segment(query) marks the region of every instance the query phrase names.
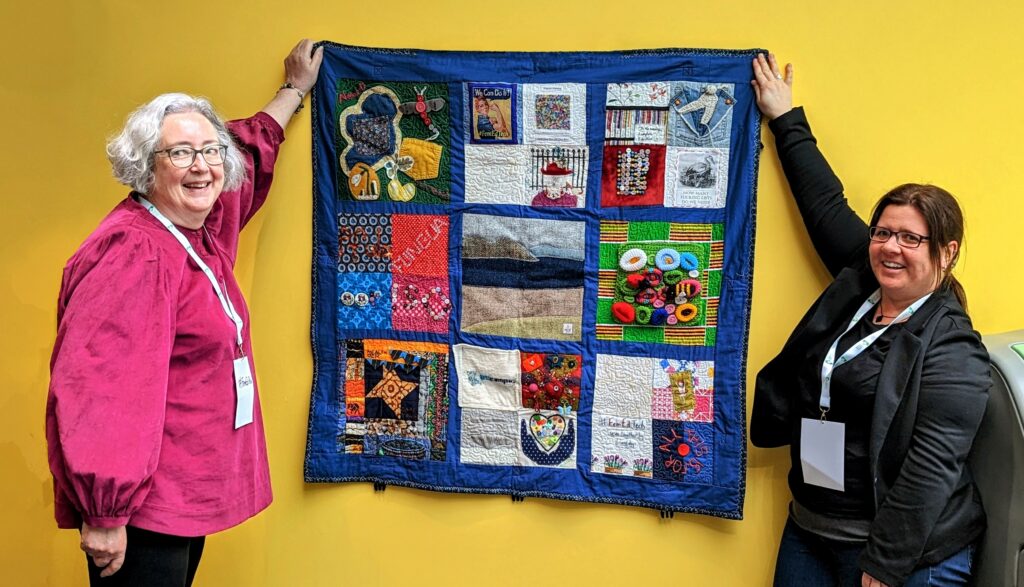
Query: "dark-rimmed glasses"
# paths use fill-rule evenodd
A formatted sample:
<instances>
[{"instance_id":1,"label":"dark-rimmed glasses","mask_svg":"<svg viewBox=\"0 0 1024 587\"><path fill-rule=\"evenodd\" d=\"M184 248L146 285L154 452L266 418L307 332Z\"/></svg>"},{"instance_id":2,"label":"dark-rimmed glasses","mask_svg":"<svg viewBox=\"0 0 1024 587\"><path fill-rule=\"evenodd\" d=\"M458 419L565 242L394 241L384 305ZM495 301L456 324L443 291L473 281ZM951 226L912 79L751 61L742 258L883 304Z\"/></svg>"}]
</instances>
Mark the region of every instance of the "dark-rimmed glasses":
<instances>
[{"instance_id":1,"label":"dark-rimmed glasses","mask_svg":"<svg viewBox=\"0 0 1024 587\"><path fill-rule=\"evenodd\" d=\"M906 231L893 231L886 228L875 226L869 227L869 236L871 240L882 243L887 242L894 236L898 245L905 248L918 248L923 241L929 240L929 237Z\"/></svg>"},{"instance_id":2,"label":"dark-rimmed glasses","mask_svg":"<svg viewBox=\"0 0 1024 587\"><path fill-rule=\"evenodd\" d=\"M187 168L193 165L197 153L202 155L203 158L208 165L219 165L223 164L227 146L219 144L213 144L204 146L199 149L194 149L187 146L177 146L153 152L156 154L165 154L174 166L180 168Z\"/></svg>"}]
</instances>

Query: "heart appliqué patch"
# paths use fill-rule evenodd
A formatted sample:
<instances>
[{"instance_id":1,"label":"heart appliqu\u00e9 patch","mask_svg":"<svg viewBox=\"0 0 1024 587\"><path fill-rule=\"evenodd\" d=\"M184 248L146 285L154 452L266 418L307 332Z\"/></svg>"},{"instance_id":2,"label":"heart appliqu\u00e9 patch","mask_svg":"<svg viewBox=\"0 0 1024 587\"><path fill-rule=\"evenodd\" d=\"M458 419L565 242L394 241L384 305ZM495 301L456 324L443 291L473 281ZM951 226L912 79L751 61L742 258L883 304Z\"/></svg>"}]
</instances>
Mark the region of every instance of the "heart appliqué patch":
<instances>
[{"instance_id":1,"label":"heart appliqu\u00e9 patch","mask_svg":"<svg viewBox=\"0 0 1024 587\"><path fill-rule=\"evenodd\" d=\"M566 422L565 418L557 414L548 416L538 413L534 413L529 420L529 428L531 433L536 440L540 448L546 452L551 452L557 447L566 429Z\"/></svg>"}]
</instances>

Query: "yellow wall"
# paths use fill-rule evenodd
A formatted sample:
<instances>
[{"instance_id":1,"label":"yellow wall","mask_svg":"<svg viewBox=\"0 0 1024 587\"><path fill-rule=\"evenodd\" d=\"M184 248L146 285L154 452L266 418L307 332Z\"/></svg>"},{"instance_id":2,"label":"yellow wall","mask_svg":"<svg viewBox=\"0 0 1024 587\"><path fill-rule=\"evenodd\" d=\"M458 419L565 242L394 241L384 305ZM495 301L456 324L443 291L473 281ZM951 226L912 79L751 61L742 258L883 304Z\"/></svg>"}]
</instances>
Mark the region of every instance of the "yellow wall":
<instances>
[{"instance_id":1,"label":"yellow wall","mask_svg":"<svg viewBox=\"0 0 1024 587\"><path fill-rule=\"evenodd\" d=\"M1019 257L1024 177L1019 145L1024 129L1020 34L1024 3L865 0L821 2L529 0L482 3L435 0L383 2L254 0L239 2L41 1L0 2L0 107L7 130L0 146L0 389L0 568L11 585L80 585L86 582L76 534L54 529L43 430L48 361L55 326L54 309L62 264L125 190L112 181L103 152L104 141L133 107L160 92L183 91L208 95L226 116L244 116L260 108L282 81L281 59L302 36L359 45L453 49L568 50L656 47L768 48L797 63L797 102L807 104L815 132L862 214L884 189L905 181L934 181L959 195L968 217L968 241L959 273L970 295L976 328L987 333L1024 327L1017 303L1024 285ZM447 495L397 488L376 495L368 484L306 486L301 475L311 372L308 321L311 213L309 112L291 124L270 202L244 236L238 274L250 303L276 495L271 509L241 527L210 537L198 585L428 585L613 584L663 584L768 585L788 494L784 479L788 464L782 451L751 450L746 504L742 523L685 515L665 522L648 510L532 499L516 505L507 497ZM809 249L767 137L760 178L757 252L749 379L769 358L825 282L825 273Z\"/></svg>"}]
</instances>

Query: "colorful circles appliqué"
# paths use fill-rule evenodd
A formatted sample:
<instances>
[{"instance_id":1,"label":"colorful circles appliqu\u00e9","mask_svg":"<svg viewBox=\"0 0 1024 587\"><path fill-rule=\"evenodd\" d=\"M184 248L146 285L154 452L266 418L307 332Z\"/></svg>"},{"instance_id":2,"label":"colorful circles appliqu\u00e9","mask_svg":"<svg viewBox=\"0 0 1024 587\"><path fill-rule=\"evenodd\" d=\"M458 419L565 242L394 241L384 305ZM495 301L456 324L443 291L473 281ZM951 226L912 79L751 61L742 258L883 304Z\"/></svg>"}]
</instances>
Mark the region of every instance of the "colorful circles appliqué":
<instances>
[{"instance_id":1,"label":"colorful circles appliqu\u00e9","mask_svg":"<svg viewBox=\"0 0 1024 587\"><path fill-rule=\"evenodd\" d=\"M657 252L655 262L657 268L663 271L675 270L680 264L680 255L678 251L670 248L663 248Z\"/></svg>"},{"instance_id":2,"label":"colorful circles appliqu\u00e9","mask_svg":"<svg viewBox=\"0 0 1024 587\"><path fill-rule=\"evenodd\" d=\"M633 248L624 252L620 258L619 263L620 268L626 271L636 271L645 267L647 263L647 255L641 248Z\"/></svg>"},{"instance_id":3,"label":"colorful circles appliqu\u00e9","mask_svg":"<svg viewBox=\"0 0 1024 587\"><path fill-rule=\"evenodd\" d=\"M687 252L682 252L679 257L679 266L686 271L693 271L698 269L699 265L699 260L694 254Z\"/></svg>"}]
</instances>

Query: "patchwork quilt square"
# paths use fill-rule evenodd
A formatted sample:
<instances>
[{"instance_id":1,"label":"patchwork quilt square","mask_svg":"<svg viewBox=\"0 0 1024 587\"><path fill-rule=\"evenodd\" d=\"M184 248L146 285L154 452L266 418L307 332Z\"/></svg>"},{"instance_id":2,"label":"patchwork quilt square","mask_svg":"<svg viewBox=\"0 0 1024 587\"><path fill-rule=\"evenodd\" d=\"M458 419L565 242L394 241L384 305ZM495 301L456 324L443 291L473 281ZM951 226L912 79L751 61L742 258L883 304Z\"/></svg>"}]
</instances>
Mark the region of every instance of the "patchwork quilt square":
<instances>
[{"instance_id":1,"label":"patchwork quilt square","mask_svg":"<svg viewBox=\"0 0 1024 587\"><path fill-rule=\"evenodd\" d=\"M602 221L598 285L597 338L607 340L656 342L668 344L713 346L716 340L723 248L723 226L716 224L685 224L681 223Z\"/></svg>"},{"instance_id":2,"label":"patchwork quilt square","mask_svg":"<svg viewBox=\"0 0 1024 587\"><path fill-rule=\"evenodd\" d=\"M518 464L525 466L564 468L573 469L576 464L576 418L556 412L523 409L518 412L520 443L520 448Z\"/></svg>"},{"instance_id":3,"label":"patchwork quilt square","mask_svg":"<svg viewBox=\"0 0 1024 587\"><path fill-rule=\"evenodd\" d=\"M448 277L449 216L417 214L338 214L338 328L381 329L446 333L452 306Z\"/></svg>"},{"instance_id":4,"label":"patchwork quilt square","mask_svg":"<svg viewBox=\"0 0 1024 587\"><path fill-rule=\"evenodd\" d=\"M336 163L337 197L342 201L447 203L450 199L450 101L447 84L430 83L380 82L356 79L338 79L335 88L336 149L340 152Z\"/></svg>"},{"instance_id":5,"label":"patchwork quilt square","mask_svg":"<svg viewBox=\"0 0 1024 587\"><path fill-rule=\"evenodd\" d=\"M462 255L462 305L461 328L465 332L513 337L580 341L583 297L584 259L584 223L580 222L469 214L463 216Z\"/></svg>"},{"instance_id":6,"label":"patchwork quilt square","mask_svg":"<svg viewBox=\"0 0 1024 587\"><path fill-rule=\"evenodd\" d=\"M559 410L571 412L579 409L581 375L582 375L582 356L572 354L542 353L533 353L521 352L522 376L522 406L536 410Z\"/></svg>"},{"instance_id":7,"label":"patchwork quilt square","mask_svg":"<svg viewBox=\"0 0 1024 587\"><path fill-rule=\"evenodd\" d=\"M345 406L344 414L339 423L339 451L348 454L364 454L422 460L444 460L447 449L446 431L448 416L448 346L442 344L405 342L376 339L347 339L340 355L344 355L341 381Z\"/></svg>"}]
</instances>

